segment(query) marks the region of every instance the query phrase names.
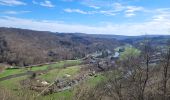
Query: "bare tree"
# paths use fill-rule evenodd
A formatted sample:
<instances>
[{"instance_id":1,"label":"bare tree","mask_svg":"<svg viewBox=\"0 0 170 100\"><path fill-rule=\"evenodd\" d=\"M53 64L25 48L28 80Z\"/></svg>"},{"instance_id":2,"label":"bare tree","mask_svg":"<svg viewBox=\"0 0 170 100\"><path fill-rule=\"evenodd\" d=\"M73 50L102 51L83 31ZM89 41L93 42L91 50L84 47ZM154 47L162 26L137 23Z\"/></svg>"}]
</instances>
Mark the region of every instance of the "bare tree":
<instances>
[{"instance_id":1,"label":"bare tree","mask_svg":"<svg viewBox=\"0 0 170 100\"><path fill-rule=\"evenodd\" d=\"M145 41L144 48L144 60L146 67L147 68L144 68L145 73L145 77L143 81L144 81L143 86L141 88L141 95L139 96L139 100L144 100L144 94L147 83L147 82L149 79L149 65L151 54L150 56L151 50L150 46L151 47L149 40L146 39Z\"/></svg>"},{"instance_id":2,"label":"bare tree","mask_svg":"<svg viewBox=\"0 0 170 100\"><path fill-rule=\"evenodd\" d=\"M163 58L163 100L167 100L167 87L169 76L169 70L168 72L170 65L170 47L168 47L166 52ZM168 44L168 46L169 46L169 45Z\"/></svg>"}]
</instances>

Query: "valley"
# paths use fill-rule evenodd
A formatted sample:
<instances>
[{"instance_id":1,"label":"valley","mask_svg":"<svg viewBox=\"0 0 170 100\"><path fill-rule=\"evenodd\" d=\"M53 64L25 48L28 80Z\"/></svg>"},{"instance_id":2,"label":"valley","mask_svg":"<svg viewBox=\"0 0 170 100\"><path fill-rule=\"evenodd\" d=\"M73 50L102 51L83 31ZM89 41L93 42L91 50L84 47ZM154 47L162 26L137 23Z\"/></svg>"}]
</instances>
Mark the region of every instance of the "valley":
<instances>
[{"instance_id":1,"label":"valley","mask_svg":"<svg viewBox=\"0 0 170 100\"><path fill-rule=\"evenodd\" d=\"M115 36L109 37L106 36L103 38L97 35L93 35L66 33L54 33L20 29L10 28L0 28L1 35L0 33L1 41L0 39L1 60L0 85L1 89L0 94L1 94L0 99L9 100L13 98L20 100L24 98L27 100L57 100L81 100L98 100L107 98L107 100L126 98L132 99L129 93L139 99L142 91L141 90L145 88L147 93L154 93L160 90L162 82L161 77L163 68L167 68L169 63L169 55L168 50L170 36L151 36L143 38L143 36L136 37L122 36L118 36L118 40ZM163 64L164 67L159 67ZM139 90L140 92L134 92Z\"/></svg>"}]
</instances>

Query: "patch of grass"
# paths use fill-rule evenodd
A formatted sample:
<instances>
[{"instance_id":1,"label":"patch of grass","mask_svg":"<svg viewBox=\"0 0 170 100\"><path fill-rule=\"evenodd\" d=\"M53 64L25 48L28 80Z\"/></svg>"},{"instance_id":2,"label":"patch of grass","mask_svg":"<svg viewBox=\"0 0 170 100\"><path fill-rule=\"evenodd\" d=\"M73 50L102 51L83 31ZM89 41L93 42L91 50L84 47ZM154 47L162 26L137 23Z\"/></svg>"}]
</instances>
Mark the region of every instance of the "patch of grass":
<instances>
[{"instance_id":1,"label":"patch of grass","mask_svg":"<svg viewBox=\"0 0 170 100\"><path fill-rule=\"evenodd\" d=\"M44 70L48 69L50 67L55 69L51 70L45 75L39 76L42 78L47 80L52 81L57 77L55 76L62 77L66 74L73 75L75 75L80 69L81 68L77 65L81 64L81 61L79 60L68 60L64 61L56 62L55 64L39 66L31 68L32 69L27 68L19 69L7 69L0 73L0 78L5 77L11 75L27 72L29 70L33 71ZM13 78L8 80L2 81L0 83L0 87L2 87L8 90L14 95L18 97L19 98L26 100L32 100L38 93L34 91L22 88L21 84L20 86L20 81L26 78L26 76L21 76L23 77ZM68 100L72 100L71 97L72 99L74 92L73 94L72 90L68 90L64 91L45 96L41 96L35 99L38 100ZM67 68L62 69L60 68L65 67ZM61 69L61 70L59 73L58 71ZM70 66L72 67L67 67Z\"/></svg>"},{"instance_id":2,"label":"patch of grass","mask_svg":"<svg viewBox=\"0 0 170 100\"><path fill-rule=\"evenodd\" d=\"M7 69L0 73L0 78L5 77L11 75L22 73L29 71L27 70L35 71L44 70L48 69L49 65L51 68L59 68L63 67L67 65L70 66L68 65L72 66L75 65L73 66L81 64L81 60L68 60L64 61L57 62L54 64L46 65L34 67L30 68L32 69L27 68L19 69Z\"/></svg>"},{"instance_id":3,"label":"patch of grass","mask_svg":"<svg viewBox=\"0 0 170 100\"><path fill-rule=\"evenodd\" d=\"M49 65L45 65L41 66L36 66L31 68L31 71L34 71L45 70L49 67L47 66L51 66Z\"/></svg>"},{"instance_id":4,"label":"patch of grass","mask_svg":"<svg viewBox=\"0 0 170 100\"><path fill-rule=\"evenodd\" d=\"M21 88L20 83L19 85L19 81L24 79L27 77L18 77L20 78L15 78L8 80L7 80L0 82L0 87L2 87L8 90L8 92L10 92L11 97L13 94L15 98L12 99L16 99L16 97L20 100L34 100L32 99L37 100L74 100L72 99L74 95L73 90L66 90L61 92L55 93L48 95L44 96L40 96L36 98L33 97L35 97L39 94L38 93L34 91L27 89L25 89Z\"/></svg>"},{"instance_id":5,"label":"patch of grass","mask_svg":"<svg viewBox=\"0 0 170 100\"><path fill-rule=\"evenodd\" d=\"M37 66L36 68L36 66L31 68L32 71L45 70L49 68L47 67L55 68L59 68L67 66L73 66L81 64L81 60L67 60L63 61L60 61L53 64L41 66Z\"/></svg>"},{"instance_id":6,"label":"patch of grass","mask_svg":"<svg viewBox=\"0 0 170 100\"><path fill-rule=\"evenodd\" d=\"M79 66L71 66L73 67L68 67L64 69L56 69L52 70L45 74L38 77L40 78L50 82L54 81L57 77L58 78L65 76L67 74L71 75L72 76L73 76L79 72L80 68Z\"/></svg>"},{"instance_id":7,"label":"patch of grass","mask_svg":"<svg viewBox=\"0 0 170 100\"><path fill-rule=\"evenodd\" d=\"M50 82L51 82L58 77L62 77L66 75L64 74L68 74L72 76L70 78L75 75L80 71L80 66L77 66L82 62L79 60L68 60L66 61L61 61L55 64L51 64L52 67L56 68L56 69L51 70L45 74L37 77L40 78L41 78L46 80ZM14 94L20 98L26 100L32 100L34 96L35 97L36 97L38 93L34 91L27 89L25 89L25 90L21 88L19 81L27 77L25 76L21 77L20 77L7 80L0 82L0 86L2 86L8 89ZM41 96L35 99L36 100L74 100L73 98L75 94L76 91L74 91L74 88L76 88L75 86L73 89L51 94L46 96ZM91 77L84 82L83 84L87 85L87 86L89 85L93 87L94 87L103 80L106 78L101 74L97 74L97 77ZM4 75L15 74L26 71L26 69L14 69L10 71L5 73L8 73ZM31 69L35 71L39 70L43 70L47 69L49 65L43 65L45 66L35 67ZM72 65L71 67L67 67L63 69L60 68L65 66L65 64Z\"/></svg>"},{"instance_id":8,"label":"patch of grass","mask_svg":"<svg viewBox=\"0 0 170 100\"><path fill-rule=\"evenodd\" d=\"M37 96L38 94L37 92L27 89L22 89L20 84L19 81L20 81L26 78L27 77L18 77L20 78L15 78L7 80L0 82L0 86L5 88L11 92L11 94L15 95L15 97L16 95L18 99L23 100L33 100L33 98ZM50 94L51 95L41 96L37 97L35 100L74 100L73 97L74 97L74 93L73 89L69 90L66 90L61 92Z\"/></svg>"},{"instance_id":9,"label":"patch of grass","mask_svg":"<svg viewBox=\"0 0 170 100\"><path fill-rule=\"evenodd\" d=\"M67 90L60 92L51 94L46 96L41 96L42 98L42 100L73 100L73 96L74 96L73 90Z\"/></svg>"},{"instance_id":10,"label":"patch of grass","mask_svg":"<svg viewBox=\"0 0 170 100\"><path fill-rule=\"evenodd\" d=\"M27 77L25 76L21 77L20 77L7 80L3 81L0 82L0 87L4 87L3 88L7 89L10 94L9 96L14 96L14 98L12 99L19 100L33 100L34 98L38 93L37 92L24 88L26 89L22 88L21 84L20 86L20 81L25 79ZM10 100L12 100L11 98ZM41 100L40 98L39 100Z\"/></svg>"},{"instance_id":11,"label":"patch of grass","mask_svg":"<svg viewBox=\"0 0 170 100\"><path fill-rule=\"evenodd\" d=\"M14 94L18 96L18 98L20 98L26 100L31 100L35 97L36 97L38 93L34 91L30 90L27 89L27 90L22 89L19 83L19 81L24 79L25 78L27 77L18 77L20 78L16 78L0 82L0 86L6 87L8 89ZM74 96L76 91L74 90L76 89L72 89L70 90L66 90L61 92L55 93L45 96L40 96L35 99L36 100L74 100ZM106 78L101 74L98 74L97 77L91 77L85 81L86 82L82 84L93 87L95 86L103 80ZM62 70L62 71L58 73L59 77L61 77L66 74L70 74L70 75L72 74L73 75L77 73L80 67L78 66L73 66ZM51 70L49 73L49 75L43 77L47 77L47 79L53 77L53 75L58 74L55 72L59 69L54 69L56 70ZM76 88L75 86L74 88Z\"/></svg>"},{"instance_id":12,"label":"patch of grass","mask_svg":"<svg viewBox=\"0 0 170 100\"><path fill-rule=\"evenodd\" d=\"M85 84L92 86L90 87L95 87L97 84L106 79L106 77L101 74L97 74L97 76L96 77L92 77L87 80Z\"/></svg>"},{"instance_id":13,"label":"patch of grass","mask_svg":"<svg viewBox=\"0 0 170 100\"><path fill-rule=\"evenodd\" d=\"M10 75L17 74L25 72L25 70L23 69L8 69L4 70L4 71L0 73L0 78L5 77Z\"/></svg>"},{"instance_id":14,"label":"patch of grass","mask_svg":"<svg viewBox=\"0 0 170 100\"><path fill-rule=\"evenodd\" d=\"M8 80L2 81L1 80L0 85L11 90L14 90L19 88L20 86L19 80L20 81L26 78L24 75L23 77L13 78Z\"/></svg>"}]
</instances>

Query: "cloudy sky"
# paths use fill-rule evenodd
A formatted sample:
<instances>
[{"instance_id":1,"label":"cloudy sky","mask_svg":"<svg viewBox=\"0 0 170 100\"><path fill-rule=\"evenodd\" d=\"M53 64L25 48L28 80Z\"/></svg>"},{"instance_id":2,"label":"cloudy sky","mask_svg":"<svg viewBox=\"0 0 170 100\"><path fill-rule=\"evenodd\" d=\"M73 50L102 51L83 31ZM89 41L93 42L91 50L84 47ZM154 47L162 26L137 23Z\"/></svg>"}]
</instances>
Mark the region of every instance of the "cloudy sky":
<instances>
[{"instance_id":1,"label":"cloudy sky","mask_svg":"<svg viewBox=\"0 0 170 100\"><path fill-rule=\"evenodd\" d=\"M0 27L11 27L29 29L45 31L60 32L78 32L92 34L107 34L128 35L134 35L155 34L153 35L160 34L158 35L166 34L170 35L170 0L0 0Z\"/></svg>"}]
</instances>

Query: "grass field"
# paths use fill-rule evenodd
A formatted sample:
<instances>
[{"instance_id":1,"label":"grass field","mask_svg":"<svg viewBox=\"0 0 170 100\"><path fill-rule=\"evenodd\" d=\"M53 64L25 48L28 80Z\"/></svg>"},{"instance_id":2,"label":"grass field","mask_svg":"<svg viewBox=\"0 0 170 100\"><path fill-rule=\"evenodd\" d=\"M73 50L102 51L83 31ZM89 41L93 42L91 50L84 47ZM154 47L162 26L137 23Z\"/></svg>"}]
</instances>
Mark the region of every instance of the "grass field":
<instances>
[{"instance_id":1,"label":"grass field","mask_svg":"<svg viewBox=\"0 0 170 100\"><path fill-rule=\"evenodd\" d=\"M39 100L75 100L73 99L74 93L75 92L71 89L72 90L67 90L60 92L51 94L46 96L42 96L40 97L41 99Z\"/></svg>"},{"instance_id":2,"label":"grass field","mask_svg":"<svg viewBox=\"0 0 170 100\"><path fill-rule=\"evenodd\" d=\"M34 71L45 70L49 68L49 66L52 68L58 68L63 67L69 65L71 65L72 66L81 64L81 60L65 60L67 61L63 61L57 62L54 64L39 66L37 66L30 68L32 69L28 68L16 69L7 69L0 73L0 78L5 77L11 75L22 73L24 73L28 71L29 70L30 71Z\"/></svg>"},{"instance_id":3,"label":"grass field","mask_svg":"<svg viewBox=\"0 0 170 100\"><path fill-rule=\"evenodd\" d=\"M49 67L54 68L60 68L66 66L72 66L81 64L81 60L67 60L63 61L57 62L53 64L40 66L36 66L31 68L32 71L45 70L49 68Z\"/></svg>"},{"instance_id":4,"label":"grass field","mask_svg":"<svg viewBox=\"0 0 170 100\"><path fill-rule=\"evenodd\" d=\"M4 77L15 74L24 73L26 71L23 69L8 69L4 70L4 71L0 73L0 78Z\"/></svg>"},{"instance_id":5,"label":"grass field","mask_svg":"<svg viewBox=\"0 0 170 100\"><path fill-rule=\"evenodd\" d=\"M53 81L56 77L63 77L65 74L74 75L80 70L80 67L77 65L81 64L81 61L79 60L65 60L67 61L63 61L57 62L54 64L39 66L30 68L14 69L7 69L0 73L0 78L5 77L11 75L27 72L29 70L33 71L46 70L50 67L54 69L52 70L51 70L45 74L39 77L48 81ZM22 76L24 77L13 78L8 80L2 81L0 83L0 87L6 88L5 89L9 92L14 95L18 97L19 98L28 98L28 100L32 100L37 94L37 93L33 91L26 89L28 90L23 89L20 84L20 81L28 77L26 76ZM73 98L73 94L72 90L66 90L61 92L52 94L47 96L41 96L36 99L41 100L56 100L56 98L69 100L72 96ZM68 66L70 67L64 68L61 67L65 67Z\"/></svg>"},{"instance_id":6,"label":"grass field","mask_svg":"<svg viewBox=\"0 0 170 100\"><path fill-rule=\"evenodd\" d=\"M92 77L87 80L86 83L91 86L93 87L97 85L99 83L105 79L105 78L102 74L98 74L96 77Z\"/></svg>"},{"instance_id":7,"label":"grass field","mask_svg":"<svg viewBox=\"0 0 170 100\"><path fill-rule=\"evenodd\" d=\"M35 96L36 97L38 94L39 93L26 89L28 90L23 89L20 84L19 82L27 77L17 77L19 78L15 78L7 80L0 82L0 87L2 87L6 89L7 90L8 90L13 97L14 95L16 100L17 100L16 97L21 100L33 100ZM73 95L74 95L72 90L65 90L67 91L63 91L58 93L51 94L46 96L40 96L35 99L39 100L56 100L57 97L57 100L72 100ZM27 99L24 99L25 98Z\"/></svg>"},{"instance_id":8,"label":"grass field","mask_svg":"<svg viewBox=\"0 0 170 100\"><path fill-rule=\"evenodd\" d=\"M43 79L50 82L54 81L56 78L61 78L65 76L66 74L71 75L71 77L78 73L80 71L80 67L78 65L76 66L72 66L67 68L61 69L57 69L51 70L45 74L38 77L39 78Z\"/></svg>"},{"instance_id":9,"label":"grass field","mask_svg":"<svg viewBox=\"0 0 170 100\"><path fill-rule=\"evenodd\" d=\"M19 88L20 86L19 81L22 80L26 78L25 76L21 77L20 77L7 80L3 81L0 82L0 85L5 87L11 90L15 90Z\"/></svg>"},{"instance_id":10,"label":"grass field","mask_svg":"<svg viewBox=\"0 0 170 100\"><path fill-rule=\"evenodd\" d=\"M77 86L69 90L67 90L60 92L51 94L46 96L42 96L36 97L38 94L37 92L27 89L23 89L21 85L20 86L20 81L28 77L29 76L22 76L24 77L13 78L8 80L2 81L0 83L0 87L2 87L9 90L13 95L17 96L17 98L21 99L21 98L25 100L33 100L31 99L40 100L74 100L73 98L76 92L79 92L75 89ZM62 77L66 75L67 74L71 75L70 78L79 73L80 72L80 68L79 64L81 64L81 61L79 60L69 60L65 61L61 61L55 64L40 66L42 67L33 67L31 70L33 71L44 70L48 69L48 66L50 66L53 68L57 68L49 71L45 74L39 76L36 78L40 78L47 81L52 82L54 79ZM94 87L95 86L104 79L104 76L101 74L99 74L95 77L89 77L89 79L85 80L86 81L82 83L88 86ZM6 70L2 73L0 73L0 77L2 77L14 74L22 73L27 71L27 69L14 69L10 70ZM68 65L71 67L61 68L67 65Z\"/></svg>"},{"instance_id":11,"label":"grass field","mask_svg":"<svg viewBox=\"0 0 170 100\"><path fill-rule=\"evenodd\" d=\"M19 98L28 98L23 100L31 100L38 95L38 93L27 89L27 90L21 88L20 84L18 83L22 80L26 78L27 77L18 77L20 78L15 78L8 80L7 80L0 82L0 86L2 86L2 87L7 89L10 90L11 93ZM75 94L75 92L79 92L78 91L74 91L77 89L73 89L69 90L66 90L61 92L55 93L45 96L40 96L35 99L36 100L74 100L73 98ZM93 87L95 86L104 79L104 75L103 77L100 73L99 75L96 76L98 77L92 77L85 81L83 84L88 86ZM68 70L71 68L67 69Z\"/></svg>"}]
</instances>

